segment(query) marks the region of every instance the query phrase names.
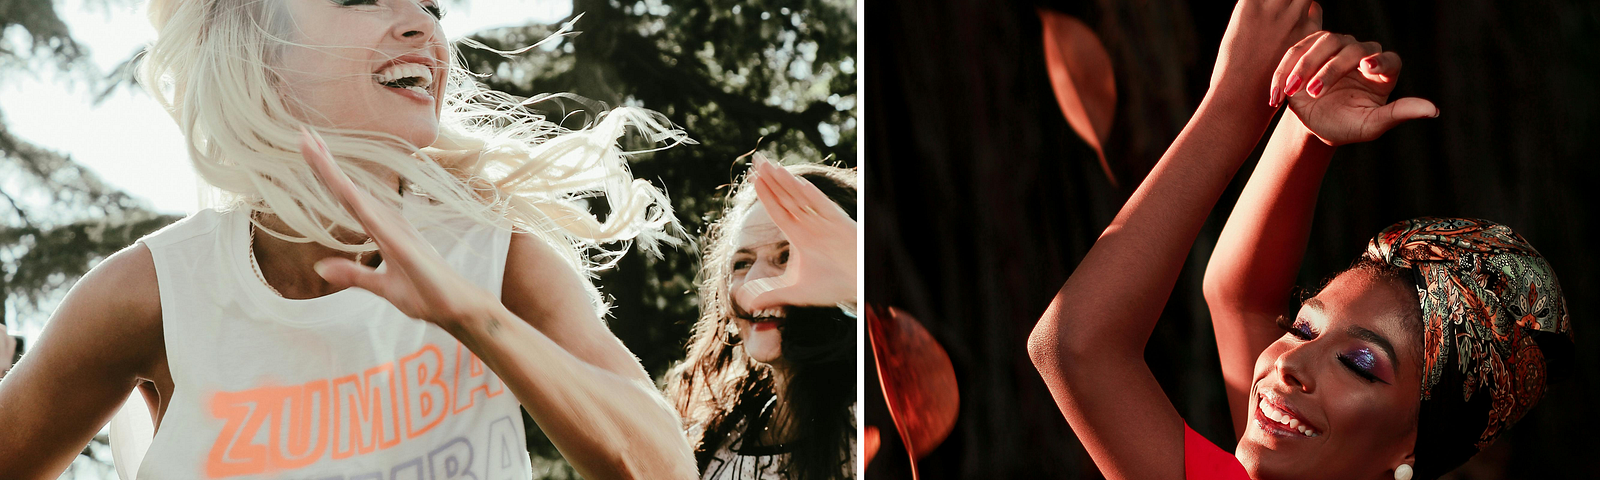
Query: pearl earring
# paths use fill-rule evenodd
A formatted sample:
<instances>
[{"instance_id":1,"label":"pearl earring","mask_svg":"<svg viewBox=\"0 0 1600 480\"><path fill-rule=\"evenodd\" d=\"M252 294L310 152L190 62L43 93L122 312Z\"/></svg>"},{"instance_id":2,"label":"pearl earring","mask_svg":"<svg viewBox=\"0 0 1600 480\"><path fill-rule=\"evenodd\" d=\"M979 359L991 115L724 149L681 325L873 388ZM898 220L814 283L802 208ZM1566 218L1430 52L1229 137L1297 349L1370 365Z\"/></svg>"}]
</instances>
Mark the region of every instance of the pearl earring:
<instances>
[{"instance_id":1,"label":"pearl earring","mask_svg":"<svg viewBox=\"0 0 1600 480\"><path fill-rule=\"evenodd\" d=\"M1395 480L1410 480L1413 474L1412 467L1407 464L1402 464L1394 469L1394 476Z\"/></svg>"}]
</instances>

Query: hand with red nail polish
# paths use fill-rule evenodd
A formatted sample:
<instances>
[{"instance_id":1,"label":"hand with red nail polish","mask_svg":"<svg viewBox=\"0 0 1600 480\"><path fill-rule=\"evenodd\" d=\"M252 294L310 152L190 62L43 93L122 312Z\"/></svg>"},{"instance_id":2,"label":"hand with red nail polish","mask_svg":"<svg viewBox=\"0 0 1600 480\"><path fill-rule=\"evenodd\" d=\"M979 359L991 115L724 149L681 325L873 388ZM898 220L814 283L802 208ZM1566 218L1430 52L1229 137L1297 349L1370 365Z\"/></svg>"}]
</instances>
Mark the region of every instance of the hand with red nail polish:
<instances>
[{"instance_id":1,"label":"hand with red nail polish","mask_svg":"<svg viewBox=\"0 0 1600 480\"><path fill-rule=\"evenodd\" d=\"M1438 109L1428 100L1412 97L1389 102L1388 98L1398 79L1401 64L1400 57L1392 52L1384 52L1377 42L1361 42L1351 36L1320 31L1306 37L1288 51L1280 63L1279 74L1285 79L1283 91L1288 105L1311 132L1324 142L1333 146L1373 140L1400 123L1413 119L1438 116ZM1303 79L1310 79L1303 91L1297 89Z\"/></svg>"}]
</instances>

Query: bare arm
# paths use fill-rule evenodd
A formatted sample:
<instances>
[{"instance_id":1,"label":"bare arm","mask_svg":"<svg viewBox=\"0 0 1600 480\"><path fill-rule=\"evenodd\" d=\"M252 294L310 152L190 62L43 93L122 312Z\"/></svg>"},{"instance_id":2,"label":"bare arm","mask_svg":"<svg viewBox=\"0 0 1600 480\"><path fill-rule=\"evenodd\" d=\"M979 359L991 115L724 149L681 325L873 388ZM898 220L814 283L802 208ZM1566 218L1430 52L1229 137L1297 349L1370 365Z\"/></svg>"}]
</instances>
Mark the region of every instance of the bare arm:
<instances>
[{"instance_id":1,"label":"bare arm","mask_svg":"<svg viewBox=\"0 0 1600 480\"><path fill-rule=\"evenodd\" d=\"M153 261L148 249L139 243L108 258L75 284L51 318L36 345L0 383L0 471L11 478L52 478L60 474L118 409L141 380L150 377L163 354L159 299Z\"/></svg>"},{"instance_id":2,"label":"bare arm","mask_svg":"<svg viewBox=\"0 0 1600 480\"><path fill-rule=\"evenodd\" d=\"M1305 27L1309 1L1239 1L1223 42L1211 89L1194 116L1066 282L1029 337L1029 353L1070 425L1106 478L1184 478L1182 421L1142 359L1144 348L1199 229L1229 181L1260 138L1274 112L1266 100L1272 67Z\"/></svg>"},{"instance_id":3,"label":"bare arm","mask_svg":"<svg viewBox=\"0 0 1600 480\"><path fill-rule=\"evenodd\" d=\"M1308 238L1317 193L1334 149L1310 135L1293 112L1285 112L1230 216L1206 268L1203 290L1212 319L1235 435L1242 434L1246 422L1247 397L1257 356L1284 333L1275 323L1291 293Z\"/></svg>"},{"instance_id":4,"label":"bare arm","mask_svg":"<svg viewBox=\"0 0 1600 480\"><path fill-rule=\"evenodd\" d=\"M514 235L502 297L505 308L494 308L461 324L451 332L502 378L567 460L589 478L682 478L695 476L694 464L679 418L664 401L639 362L597 317L578 273L568 266L549 245L529 235Z\"/></svg>"},{"instance_id":5,"label":"bare arm","mask_svg":"<svg viewBox=\"0 0 1600 480\"><path fill-rule=\"evenodd\" d=\"M1273 322L1283 312L1306 248L1317 195L1336 145L1371 140L1404 121L1437 115L1439 110L1426 100L1411 98L1386 103L1401 68L1399 56L1372 42L1359 42L1346 35L1318 32L1305 38L1285 54L1274 77L1275 85L1283 85L1291 111L1286 112L1228 220L1205 272L1204 293L1210 310L1236 435L1242 434L1247 416L1248 394L1256 356L1284 333Z\"/></svg>"}]
</instances>

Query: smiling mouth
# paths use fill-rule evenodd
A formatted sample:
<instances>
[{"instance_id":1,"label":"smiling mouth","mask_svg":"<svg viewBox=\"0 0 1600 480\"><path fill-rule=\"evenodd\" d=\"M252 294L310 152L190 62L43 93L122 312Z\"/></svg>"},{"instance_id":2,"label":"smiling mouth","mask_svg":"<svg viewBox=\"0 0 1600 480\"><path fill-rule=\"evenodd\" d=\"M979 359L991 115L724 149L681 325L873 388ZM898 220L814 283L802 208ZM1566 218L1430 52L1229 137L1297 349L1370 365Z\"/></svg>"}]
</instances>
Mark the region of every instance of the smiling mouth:
<instances>
[{"instance_id":1,"label":"smiling mouth","mask_svg":"<svg viewBox=\"0 0 1600 480\"><path fill-rule=\"evenodd\" d=\"M424 65L413 63L397 63L373 74L374 82L384 87L410 91L433 99L433 93L428 89L433 83L432 70Z\"/></svg>"},{"instance_id":2,"label":"smiling mouth","mask_svg":"<svg viewBox=\"0 0 1600 480\"><path fill-rule=\"evenodd\" d=\"M1286 409L1280 408L1281 403L1279 399L1267 392L1259 392L1258 396L1256 417L1258 422L1262 423L1262 427L1270 432L1266 427L1276 427L1287 432L1298 432L1302 437L1313 438L1321 435L1321 433L1306 425L1304 421Z\"/></svg>"}]
</instances>

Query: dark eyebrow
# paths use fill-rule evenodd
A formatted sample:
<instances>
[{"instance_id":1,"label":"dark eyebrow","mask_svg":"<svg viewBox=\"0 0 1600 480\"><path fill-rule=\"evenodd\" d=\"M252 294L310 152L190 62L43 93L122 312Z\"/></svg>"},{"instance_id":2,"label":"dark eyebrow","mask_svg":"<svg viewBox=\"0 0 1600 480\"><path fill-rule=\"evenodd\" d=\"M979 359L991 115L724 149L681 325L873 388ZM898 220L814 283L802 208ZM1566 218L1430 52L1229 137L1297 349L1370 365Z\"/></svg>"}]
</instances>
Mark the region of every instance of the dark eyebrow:
<instances>
[{"instance_id":1,"label":"dark eyebrow","mask_svg":"<svg viewBox=\"0 0 1600 480\"><path fill-rule=\"evenodd\" d=\"M1392 366L1396 358L1392 344L1387 338L1371 330L1358 326L1351 326L1346 329L1347 334L1358 339L1377 345L1386 353L1389 358ZM1325 304L1313 296L1302 302L1304 306L1317 310L1325 310Z\"/></svg>"},{"instance_id":2,"label":"dark eyebrow","mask_svg":"<svg viewBox=\"0 0 1600 480\"><path fill-rule=\"evenodd\" d=\"M1304 300L1302 303L1303 306L1307 306L1320 311L1325 309L1325 305L1318 298L1312 297Z\"/></svg>"}]
</instances>

